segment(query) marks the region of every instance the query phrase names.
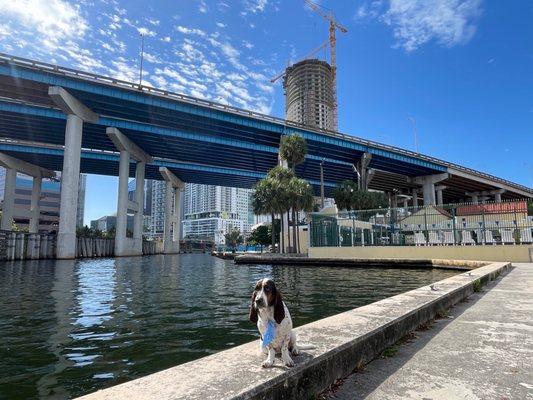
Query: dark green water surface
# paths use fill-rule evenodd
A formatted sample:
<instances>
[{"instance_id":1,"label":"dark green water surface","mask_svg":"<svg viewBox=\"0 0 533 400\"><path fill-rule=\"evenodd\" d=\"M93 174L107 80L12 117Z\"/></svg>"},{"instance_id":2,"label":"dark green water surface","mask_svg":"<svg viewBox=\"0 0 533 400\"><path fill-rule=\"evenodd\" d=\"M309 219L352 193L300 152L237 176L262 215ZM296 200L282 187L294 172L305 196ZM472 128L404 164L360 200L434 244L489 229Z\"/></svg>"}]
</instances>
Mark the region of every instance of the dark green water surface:
<instances>
[{"instance_id":1,"label":"dark green water surface","mask_svg":"<svg viewBox=\"0 0 533 400\"><path fill-rule=\"evenodd\" d=\"M0 263L0 399L65 398L75 397L208 355L257 338L256 328L246 319L253 284L262 277L272 277L282 292L296 326L366 304L452 276L454 271L423 269L371 269L327 267L320 268L258 265L241 266L206 255L178 255L129 258L70 261L52 260Z\"/></svg>"}]
</instances>

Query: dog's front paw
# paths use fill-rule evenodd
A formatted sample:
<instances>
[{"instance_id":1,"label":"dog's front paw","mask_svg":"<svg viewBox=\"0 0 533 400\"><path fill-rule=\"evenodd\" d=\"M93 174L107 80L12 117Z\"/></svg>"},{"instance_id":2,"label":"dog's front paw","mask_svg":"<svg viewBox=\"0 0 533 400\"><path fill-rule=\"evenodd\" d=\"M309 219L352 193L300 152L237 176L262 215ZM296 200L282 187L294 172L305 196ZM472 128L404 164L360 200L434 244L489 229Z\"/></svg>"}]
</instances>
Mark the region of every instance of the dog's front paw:
<instances>
[{"instance_id":1,"label":"dog's front paw","mask_svg":"<svg viewBox=\"0 0 533 400\"><path fill-rule=\"evenodd\" d=\"M274 362L270 360L267 360L263 362L262 365L263 368L269 368L273 366Z\"/></svg>"},{"instance_id":2,"label":"dog's front paw","mask_svg":"<svg viewBox=\"0 0 533 400\"><path fill-rule=\"evenodd\" d=\"M295 347L291 350L291 354L294 356L298 356L299 354L299 350Z\"/></svg>"},{"instance_id":3,"label":"dog's front paw","mask_svg":"<svg viewBox=\"0 0 533 400\"><path fill-rule=\"evenodd\" d=\"M285 361L285 366L288 367L294 367L295 365L294 361L291 359Z\"/></svg>"}]
</instances>

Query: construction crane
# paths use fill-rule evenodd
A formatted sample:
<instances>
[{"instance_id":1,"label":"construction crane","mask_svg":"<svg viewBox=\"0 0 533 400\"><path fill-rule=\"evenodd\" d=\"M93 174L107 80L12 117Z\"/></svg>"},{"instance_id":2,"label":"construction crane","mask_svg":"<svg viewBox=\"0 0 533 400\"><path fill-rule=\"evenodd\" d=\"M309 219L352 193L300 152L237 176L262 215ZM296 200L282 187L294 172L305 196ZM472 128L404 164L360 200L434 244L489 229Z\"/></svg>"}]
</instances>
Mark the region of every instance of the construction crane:
<instances>
[{"instance_id":1,"label":"construction crane","mask_svg":"<svg viewBox=\"0 0 533 400\"><path fill-rule=\"evenodd\" d=\"M329 33L330 55L330 63L332 68L333 94L333 113L334 125L337 129L338 125L337 94L337 76L336 69L337 71L336 60L336 29L343 33L349 32L348 30L338 22L336 20L332 12L328 13L322 10L320 6L310 0L305 0L305 2L311 9L329 22Z\"/></svg>"},{"instance_id":2,"label":"construction crane","mask_svg":"<svg viewBox=\"0 0 533 400\"><path fill-rule=\"evenodd\" d=\"M323 43L318 47L314 49L299 60L304 60L309 58L323 49L328 46L328 41L326 41ZM274 83L286 74L286 68L285 70L276 75L276 76L269 81L272 83ZM290 62L289 65L287 66L290 66Z\"/></svg>"}]
</instances>

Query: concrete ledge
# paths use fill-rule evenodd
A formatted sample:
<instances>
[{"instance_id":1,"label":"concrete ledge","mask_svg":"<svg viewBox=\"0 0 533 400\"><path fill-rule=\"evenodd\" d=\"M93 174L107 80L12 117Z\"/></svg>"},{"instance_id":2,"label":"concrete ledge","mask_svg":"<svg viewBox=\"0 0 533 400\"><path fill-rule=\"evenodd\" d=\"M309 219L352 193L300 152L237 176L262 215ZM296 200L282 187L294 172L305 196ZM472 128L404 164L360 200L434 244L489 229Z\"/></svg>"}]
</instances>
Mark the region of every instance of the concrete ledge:
<instances>
[{"instance_id":1,"label":"concrete ledge","mask_svg":"<svg viewBox=\"0 0 533 400\"><path fill-rule=\"evenodd\" d=\"M533 261L530 257L533 257L533 245L524 245L487 245L465 246L382 246L348 247L312 247L308 249L309 257L313 258L376 259L388 258L407 259L440 259L471 260L497 262L529 262Z\"/></svg>"},{"instance_id":2,"label":"concrete ledge","mask_svg":"<svg viewBox=\"0 0 533 400\"><path fill-rule=\"evenodd\" d=\"M434 259L385 258L376 259L374 258L343 258L339 257L329 258L321 257L317 258L307 257L289 257L285 256L281 257L277 257L270 255L266 257L262 255L240 255L234 258L235 264L265 264L309 266L348 267L358 267L365 268L372 267L395 268L435 268L461 270L468 270L480 267L488 264L489 262L466 260Z\"/></svg>"},{"instance_id":3,"label":"concrete ledge","mask_svg":"<svg viewBox=\"0 0 533 400\"><path fill-rule=\"evenodd\" d=\"M369 362L408 332L470 295L473 291L474 282L478 280L485 282L493 279L510 266L510 263L492 263L435 283L434 290L426 286L296 328L299 342L313 344L316 349L305 351L295 359L296 365L292 370L281 366L281 361L277 358L275 367L270 369L260 368L264 357L258 353L258 341L252 342L107 389L82 397L83 400L147 399L151 398L166 399L306 399L328 387L337 379L347 375L357 368Z\"/></svg>"}]
</instances>

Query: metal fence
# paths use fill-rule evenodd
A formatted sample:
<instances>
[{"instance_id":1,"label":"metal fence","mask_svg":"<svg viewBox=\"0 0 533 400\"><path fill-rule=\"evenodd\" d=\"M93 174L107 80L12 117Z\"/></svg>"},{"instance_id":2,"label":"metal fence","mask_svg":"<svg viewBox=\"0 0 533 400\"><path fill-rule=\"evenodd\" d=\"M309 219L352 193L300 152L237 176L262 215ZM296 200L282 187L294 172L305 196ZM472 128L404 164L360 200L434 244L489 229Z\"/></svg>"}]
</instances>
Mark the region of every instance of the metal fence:
<instances>
[{"instance_id":1,"label":"metal fence","mask_svg":"<svg viewBox=\"0 0 533 400\"><path fill-rule=\"evenodd\" d=\"M474 204L450 204L439 206L411 207L339 212L337 215L311 214L310 229L310 247L329 247L386 245L403 246L452 245L508 245L533 243L533 216L528 215L527 201L514 201L510 202Z\"/></svg>"}]
</instances>

